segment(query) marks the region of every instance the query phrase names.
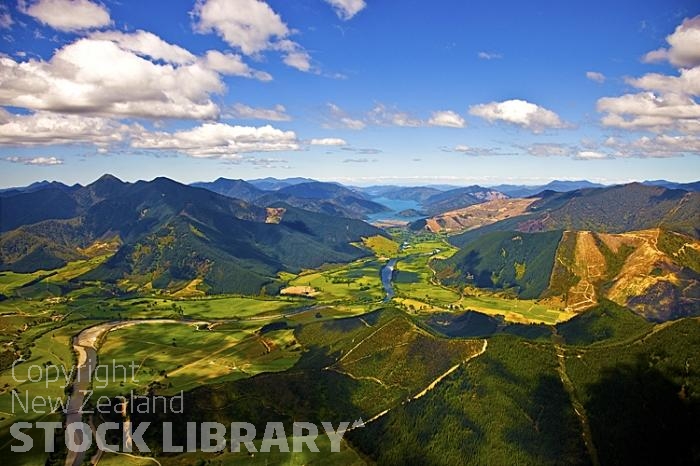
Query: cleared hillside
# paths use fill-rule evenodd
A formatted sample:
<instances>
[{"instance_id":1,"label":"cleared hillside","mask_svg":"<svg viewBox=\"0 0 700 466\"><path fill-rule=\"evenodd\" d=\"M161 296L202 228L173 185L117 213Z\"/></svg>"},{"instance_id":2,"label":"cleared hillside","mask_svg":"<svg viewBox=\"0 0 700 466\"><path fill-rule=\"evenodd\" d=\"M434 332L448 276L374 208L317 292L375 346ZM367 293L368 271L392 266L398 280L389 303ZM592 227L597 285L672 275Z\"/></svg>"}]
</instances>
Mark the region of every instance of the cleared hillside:
<instances>
[{"instance_id":1,"label":"cleared hillside","mask_svg":"<svg viewBox=\"0 0 700 466\"><path fill-rule=\"evenodd\" d=\"M432 262L441 283L460 288L474 286L488 289L509 291L521 298L544 298L569 312L581 312L594 306L604 298L626 307L651 320L662 321L690 315L700 315L700 242L692 237L656 228L616 234L585 231L544 232L540 233L498 232L485 234L462 248L448 260Z\"/></svg>"},{"instance_id":2,"label":"cleared hillside","mask_svg":"<svg viewBox=\"0 0 700 466\"><path fill-rule=\"evenodd\" d=\"M425 219L425 228L430 231L436 233L453 233L475 229L509 218L525 214L529 206L538 200L537 198L521 199L496 199L479 204L474 205L461 209L451 211Z\"/></svg>"},{"instance_id":3,"label":"cleared hillside","mask_svg":"<svg viewBox=\"0 0 700 466\"><path fill-rule=\"evenodd\" d=\"M616 233L657 228L674 231L700 239L700 227L697 222L700 217L700 193L676 189L669 189L659 186L648 186L637 183L601 188L582 189L563 193L548 191L538 194L538 200L529 205L523 214L504 219L478 229L469 230L451 237L450 242L454 245L460 247L468 244L484 234L497 231L537 232L559 230L585 230L606 233Z\"/></svg>"}]
</instances>

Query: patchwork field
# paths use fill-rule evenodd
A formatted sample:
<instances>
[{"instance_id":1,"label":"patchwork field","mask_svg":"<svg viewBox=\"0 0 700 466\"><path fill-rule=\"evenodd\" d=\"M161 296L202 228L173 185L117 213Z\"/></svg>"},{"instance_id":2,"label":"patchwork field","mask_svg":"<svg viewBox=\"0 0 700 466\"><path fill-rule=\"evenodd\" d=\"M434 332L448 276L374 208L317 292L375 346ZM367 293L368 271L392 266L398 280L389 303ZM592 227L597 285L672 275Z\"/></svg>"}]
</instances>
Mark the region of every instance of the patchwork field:
<instances>
[{"instance_id":1,"label":"patchwork field","mask_svg":"<svg viewBox=\"0 0 700 466\"><path fill-rule=\"evenodd\" d=\"M565 321L576 315L574 312L561 310L553 306L547 305L534 300L508 299L484 294L479 296L466 296L461 299L459 303L461 308L474 310L491 315L502 315L510 322L527 324L536 323L553 324Z\"/></svg>"},{"instance_id":2,"label":"patchwork field","mask_svg":"<svg viewBox=\"0 0 700 466\"><path fill-rule=\"evenodd\" d=\"M378 235L373 237L363 238L363 246L369 249L379 258L387 258L394 257L399 251L399 244L392 240Z\"/></svg>"},{"instance_id":3,"label":"patchwork field","mask_svg":"<svg viewBox=\"0 0 700 466\"><path fill-rule=\"evenodd\" d=\"M173 394L215 381L234 380L247 377L263 372L272 372L284 370L292 366L299 358L299 348L291 330L282 330L261 334L247 330L233 330L201 329L197 324L155 324L142 323L110 332L100 350L100 363L112 366L129 368L125 377L119 371L116 378L111 374L96 372L95 394L112 396L131 392L144 393L148 387L154 387L158 393ZM136 366L135 370L130 369L131 365Z\"/></svg>"},{"instance_id":4,"label":"patchwork field","mask_svg":"<svg viewBox=\"0 0 700 466\"><path fill-rule=\"evenodd\" d=\"M576 314L563 310L563 306L551 299L546 302L526 299L516 299L485 290L469 287L460 292L457 288L441 286L436 279L432 266L435 262L445 260L453 256L458 250L436 235L426 240L411 243L411 247L404 250L404 255L397 263L394 284L397 296L393 300L409 311L428 313L449 310L475 310L487 314L504 316L507 321L517 323L552 324L566 320Z\"/></svg>"},{"instance_id":5,"label":"patchwork field","mask_svg":"<svg viewBox=\"0 0 700 466\"><path fill-rule=\"evenodd\" d=\"M314 290L316 301L324 301L352 300L357 301L380 301L383 296L383 289L381 283L379 271L383 263L373 259L365 259L341 266L318 271L305 272L290 280L288 286L297 287L308 287Z\"/></svg>"},{"instance_id":6,"label":"patchwork field","mask_svg":"<svg viewBox=\"0 0 700 466\"><path fill-rule=\"evenodd\" d=\"M459 300L459 294L447 288L439 286L434 278L434 273L430 266L430 262L436 260L443 260L453 255L457 250L440 237L432 235L422 235L411 241L406 242L396 266L394 281L397 299L414 299L437 306L445 307L454 303Z\"/></svg>"},{"instance_id":7,"label":"patchwork field","mask_svg":"<svg viewBox=\"0 0 700 466\"><path fill-rule=\"evenodd\" d=\"M458 252L442 235L394 230L392 240L379 236L365 238L363 247L373 251L374 257L293 274L280 272L279 279L287 285L279 296L201 295L194 281L173 292L140 289L137 293L118 295L125 290L96 281L76 288L73 279L101 263L103 256L70 263L57 271L26 274L0 273L0 320L0 343L4 343L3 362L23 355L29 360L18 367L21 375L32 363L44 368L56 365L70 369L75 361L69 342L83 328L101 322L139 320L106 334L99 349L100 364L118 367L116 375L98 371L93 386L97 397L149 393L169 396L184 392L192 403L225 403L216 412L224 419L245 416L253 420L284 412L285 423L295 418L332 415L338 418L392 419L391 413L412 410L416 400L471 370L470 360L488 350L484 338L527 338L534 345L551 345L552 335L571 345L603 345L599 340L635 327L629 339L655 330L629 316L630 324L609 323L610 309L597 311L593 323L578 317L565 326L558 326L607 296L624 301L638 289L648 289L666 281L683 283L698 266L698 242L657 230L616 234L565 231L560 240L546 298L516 299L515 287L501 290L454 283L443 286L435 272ZM5 364L0 372L0 438L9 439L9 425L16 420L60 419L56 414L12 414L13 389L17 395L65 397L63 384L41 380L16 383ZM379 272L390 257L397 260L392 279L395 297L387 304ZM326 455L306 453L299 455L281 453L262 458L267 461L324 463ZM259 457L225 452L215 459L223 464L256 463ZM198 453L158 459L161 464L189 464L212 457ZM363 464L364 458L348 443L342 455L332 457L348 464ZM100 463L156 464L149 460L107 454ZM517 280L532 272L530 262L516 260L514 275ZM523 236L516 232L512 238L502 234L502 243L519 248ZM511 252L496 248L494 256L507 257ZM40 463L46 461L46 454L27 458ZM172 319L180 322L147 322L156 319ZM236 401L246 399L244 414ZM29 432L40 442L41 431ZM318 444L328 446L327 438L321 438ZM484 274L493 272L488 261Z\"/></svg>"}]
</instances>

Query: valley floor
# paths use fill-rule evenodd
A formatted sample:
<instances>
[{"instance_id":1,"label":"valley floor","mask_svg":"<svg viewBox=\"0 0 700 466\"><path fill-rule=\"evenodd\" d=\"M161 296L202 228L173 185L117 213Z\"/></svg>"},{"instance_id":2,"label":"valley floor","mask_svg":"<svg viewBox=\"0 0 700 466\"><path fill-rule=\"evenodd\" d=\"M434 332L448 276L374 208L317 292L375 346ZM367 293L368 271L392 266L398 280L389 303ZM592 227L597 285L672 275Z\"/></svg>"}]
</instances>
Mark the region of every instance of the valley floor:
<instances>
[{"instance_id":1,"label":"valley floor","mask_svg":"<svg viewBox=\"0 0 700 466\"><path fill-rule=\"evenodd\" d=\"M179 289L116 297L99 283L74 288L70 280L94 264L77 262L51 273L0 273L0 292L8 298L0 302L0 341L3 345L0 378L0 451L8 464L64 464L66 447L50 455L37 448L26 454L12 453L10 428L15 422L60 421L63 415L50 410L21 412L16 404L21 395L31 399L65 399L72 378L53 380L48 368L71 368L86 365L85 348L95 348L100 364L136 368L130 379L101 373L98 366L91 385L95 398L134 394L175 397L182 393L188 409L183 415L132 414L129 422L170 421L183 428L186 422L245 420L259 426L272 419L290 426L294 420L364 422L347 429L340 453L331 455L334 464L405 463L452 464L458 458L476 464L516 461L520 464L617 464L617 460L657 454L656 450L611 450L606 438L614 438L616 446L657 435L674 445L691 442L671 456L673 465L696 454L699 412L700 374L695 348L700 347L700 320L690 319L655 325L606 300L582 315L565 309L563 301L515 299L507 294L470 287L458 288L442 286L433 266L452 257L457 250L438 235L396 236L394 240L370 238L361 245L373 253L369 258L280 276L288 286L277 296L199 295L196 282ZM279 462L300 464L323 462L329 453L329 437L318 437L319 453L218 453L160 454L156 434L145 438L153 451L123 455L100 453L99 464L217 464ZM643 430L626 420L627 433L612 421L612 416L631 416L640 424L658 415L669 422ZM395 296L386 302L379 270L391 259L397 261L390 279ZM636 393L632 400L609 412L605 408L613 396L627 396L629 389ZM644 400L661 399L670 415L648 407ZM677 439L671 437L667 426L677 422L687 431ZM126 421L119 416L91 416L92 423ZM32 428L26 432L43 445L43 430ZM31 367L44 368L43 377L31 377ZM25 360L13 369L16 357ZM85 459L98 453L92 448Z\"/></svg>"}]
</instances>

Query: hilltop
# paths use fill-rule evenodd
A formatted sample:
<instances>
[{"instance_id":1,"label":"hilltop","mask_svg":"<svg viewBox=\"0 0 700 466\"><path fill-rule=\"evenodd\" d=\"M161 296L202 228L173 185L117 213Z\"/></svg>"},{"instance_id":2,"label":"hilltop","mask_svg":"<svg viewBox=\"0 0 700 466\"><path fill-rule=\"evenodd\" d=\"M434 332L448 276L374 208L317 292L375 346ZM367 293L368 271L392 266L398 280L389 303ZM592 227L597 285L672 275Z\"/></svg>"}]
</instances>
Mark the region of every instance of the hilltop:
<instances>
[{"instance_id":1,"label":"hilltop","mask_svg":"<svg viewBox=\"0 0 700 466\"><path fill-rule=\"evenodd\" d=\"M367 215L385 211L386 207L370 200L362 193L334 183L327 183L299 178L283 180L267 179L248 182L241 180L232 180L220 178L212 182L203 182L195 183L191 186L200 187L229 197L241 199L262 207L267 207L279 202L307 210L342 217L365 219Z\"/></svg>"},{"instance_id":2,"label":"hilltop","mask_svg":"<svg viewBox=\"0 0 700 466\"><path fill-rule=\"evenodd\" d=\"M307 211L282 203L275 203L273 218L267 209L198 188L186 186L165 178L158 178L149 182L125 183L111 176L105 176L90 185L63 190L51 186L2 198L2 234L0 244L2 269L23 272L54 269L74 260L88 258L91 245L108 242L117 250L111 258L77 280L92 280L128 284L128 289L149 286L156 288L179 288L197 279L204 291L258 293L264 286L273 291L278 287L276 275L279 271L316 267L326 262L344 262L364 256L366 252L350 244L366 236L381 235L381 231L361 221L344 218L330 218L326 215Z\"/></svg>"},{"instance_id":3,"label":"hilltop","mask_svg":"<svg viewBox=\"0 0 700 466\"><path fill-rule=\"evenodd\" d=\"M561 300L561 306L575 312L581 312L606 299L627 307L651 320L662 321L700 313L697 296L700 292L700 241L685 235L660 229L654 229L613 234L584 231L554 231L538 233L506 232L488 233L469 243L449 259L432 262L442 283L461 287L470 286L507 291L522 299L543 298L550 300Z\"/></svg>"},{"instance_id":4,"label":"hilltop","mask_svg":"<svg viewBox=\"0 0 700 466\"><path fill-rule=\"evenodd\" d=\"M495 231L510 231L533 232L557 230L587 230L599 232L613 233L654 228L662 228L683 233L695 237L700 237L700 226L696 223L700 215L700 193L678 189L669 189L659 186L647 186L640 183L633 183L625 185L577 190L563 193L551 191L544 191L534 196L535 200L530 204L522 214L498 221L479 229L452 236L450 242L461 247L484 233ZM417 224L418 229L424 225Z\"/></svg>"}]
</instances>

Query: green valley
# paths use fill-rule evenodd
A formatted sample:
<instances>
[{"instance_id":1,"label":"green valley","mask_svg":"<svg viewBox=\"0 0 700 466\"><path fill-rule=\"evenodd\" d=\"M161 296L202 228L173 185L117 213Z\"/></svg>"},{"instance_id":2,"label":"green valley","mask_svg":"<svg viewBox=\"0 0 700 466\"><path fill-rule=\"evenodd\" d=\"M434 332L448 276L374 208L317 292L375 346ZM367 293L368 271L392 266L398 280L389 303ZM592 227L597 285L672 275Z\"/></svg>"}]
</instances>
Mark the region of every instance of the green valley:
<instances>
[{"instance_id":1,"label":"green valley","mask_svg":"<svg viewBox=\"0 0 700 466\"><path fill-rule=\"evenodd\" d=\"M700 2L696 0L541 1L213 0L0 0L0 466L305 466L700 466Z\"/></svg>"},{"instance_id":2,"label":"green valley","mask_svg":"<svg viewBox=\"0 0 700 466\"><path fill-rule=\"evenodd\" d=\"M544 206L553 219L579 206L580 197L552 195L510 202L484 194L487 206L472 205L450 215L465 231L446 231L415 223L378 228L362 221L303 210L277 200L263 207L165 180L130 185L105 176L89 187L70 189L61 220L33 205L26 213L32 222L1 234L0 247L4 251L0 283L0 449L8 464L63 464L74 460L63 447L54 452L12 453L18 441L10 430L15 423L69 419L60 408L80 383L71 368L89 367L91 353L98 364L91 378L89 408L111 407L82 417L95 425L152 425L143 437L147 447L126 456L94 447L77 459L101 463L218 464L280 463L389 464L622 464L628 458L661 460L665 455L652 446L656 437L674 448L670 464L686 464L697 455L691 436L697 429L700 388L694 353L700 345L698 295L698 239L683 226L681 213L668 214L679 227L627 230L627 221L598 230L569 229L580 223L532 222ZM261 449L266 423L281 422L288 440L296 421L346 423L339 453L330 453L331 436L318 436L319 452L234 452L231 447L208 454L199 438L193 451L164 452L163 427L169 422L175 444L187 442L187 423L217 422L227 425L243 420L257 429L252 445ZM45 398L59 401L59 407L23 413L17 404ZM438 198L451 205L467 194L460 190ZM232 188L260 199L261 192L236 182ZM180 402L183 411L153 410L151 406ZM655 207L674 210L675 193ZM312 185L298 188L307 200L316 195ZM8 202L16 212L27 201L21 196ZM40 443L44 432L34 427L26 431ZM620 448L645 438L643 449ZM65 235L54 241L58 221ZM639 187L631 186L631 199L637 199ZM684 432L674 436L673 422Z\"/></svg>"}]
</instances>

